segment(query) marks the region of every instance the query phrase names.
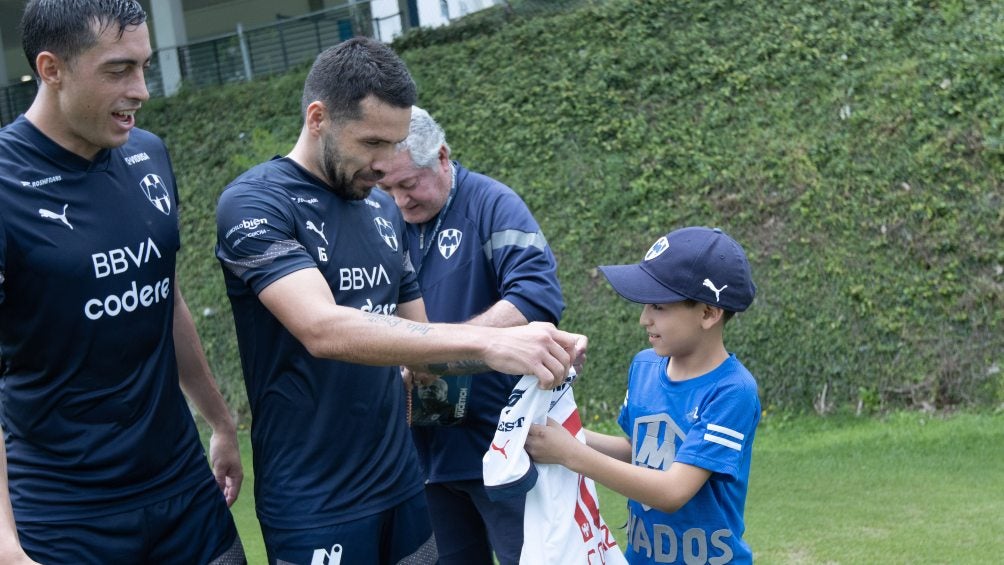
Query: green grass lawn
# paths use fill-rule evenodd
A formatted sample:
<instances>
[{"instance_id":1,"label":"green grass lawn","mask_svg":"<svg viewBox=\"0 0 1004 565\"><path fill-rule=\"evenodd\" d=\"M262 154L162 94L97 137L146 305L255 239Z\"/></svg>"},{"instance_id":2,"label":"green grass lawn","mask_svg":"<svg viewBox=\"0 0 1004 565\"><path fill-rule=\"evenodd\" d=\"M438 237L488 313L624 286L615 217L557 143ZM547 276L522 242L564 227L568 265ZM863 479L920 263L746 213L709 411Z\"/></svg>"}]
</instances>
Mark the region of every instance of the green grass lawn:
<instances>
[{"instance_id":1,"label":"green grass lawn","mask_svg":"<svg viewBox=\"0 0 1004 565\"><path fill-rule=\"evenodd\" d=\"M238 433L245 477L239 497L231 509L247 555L249 565L263 565L267 563L266 555L260 529L254 509L254 474L251 459L252 453L250 439L250 432L245 430Z\"/></svg>"},{"instance_id":2,"label":"green grass lawn","mask_svg":"<svg viewBox=\"0 0 1004 565\"><path fill-rule=\"evenodd\" d=\"M881 419L842 417L766 418L757 432L746 512L747 538L759 564L964 564L999 563L1004 552L1004 415L959 414L946 417L934 417L918 413L900 413ZM247 479L233 510L251 565L267 563L253 507L251 452L247 432L240 437ZM623 547L626 512L624 498L598 485L603 515Z\"/></svg>"},{"instance_id":3,"label":"green grass lawn","mask_svg":"<svg viewBox=\"0 0 1004 565\"><path fill-rule=\"evenodd\" d=\"M1000 563L1004 544L1004 414L988 415L961 414L942 418L916 413L898 413L883 420L861 419L800 419L765 423L757 434L746 514L747 536L759 563L924 564Z\"/></svg>"}]
</instances>

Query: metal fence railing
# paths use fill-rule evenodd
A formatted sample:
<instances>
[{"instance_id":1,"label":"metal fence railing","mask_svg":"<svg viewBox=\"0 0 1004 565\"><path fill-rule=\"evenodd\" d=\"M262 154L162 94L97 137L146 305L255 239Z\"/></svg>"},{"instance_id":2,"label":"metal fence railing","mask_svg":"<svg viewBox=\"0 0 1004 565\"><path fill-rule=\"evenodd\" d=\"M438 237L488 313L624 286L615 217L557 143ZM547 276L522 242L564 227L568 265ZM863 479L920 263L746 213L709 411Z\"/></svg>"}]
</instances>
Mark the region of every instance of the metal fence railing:
<instances>
[{"instance_id":1,"label":"metal fence railing","mask_svg":"<svg viewBox=\"0 0 1004 565\"><path fill-rule=\"evenodd\" d=\"M189 44L177 49L181 64L183 81L194 86L209 86L251 80L256 77L282 72L292 67L313 59L320 51L343 40L359 35L372 36L373 25L369 2L355 2L247 30L239 26L236 32ZM155 85L149 85L153 94ZM158 95L163 94L161 89L156 91Z\"/></svg>"},{"instance_id":2,"label":"metal fence railing","mask_svg":"<svg viewBox=\"0 0 1004 565\"><path fill-rule=\"evenodd\" d=\"M0 126L8 124L18 115L22 113L29 107L37 92L37 84L33 81L16 83L5 87L0 87Z\"/></svg>"},{"instance_id":3,"label":"metal fence railing","mask_svg":"<svg viewBox=\"0 0 1004 565\"><path fill-rule=\"evenodd\" d=\"M194 42L176 48L183 84L201 87L253 80L257 77L283 72L293 67L311 60L321 51L332 45L355 36L373 36L374 24L369 1L355 1L339 6L253 28L243 29L239 24L236 32ZM37 85L32 81L0 87L0 126L7 124L29 107L37 91ZM147 87L152 97L163 96L165 91L160 66L163 49L153 54L150 69L146 72Z\"/></svg>"}]
</instances>

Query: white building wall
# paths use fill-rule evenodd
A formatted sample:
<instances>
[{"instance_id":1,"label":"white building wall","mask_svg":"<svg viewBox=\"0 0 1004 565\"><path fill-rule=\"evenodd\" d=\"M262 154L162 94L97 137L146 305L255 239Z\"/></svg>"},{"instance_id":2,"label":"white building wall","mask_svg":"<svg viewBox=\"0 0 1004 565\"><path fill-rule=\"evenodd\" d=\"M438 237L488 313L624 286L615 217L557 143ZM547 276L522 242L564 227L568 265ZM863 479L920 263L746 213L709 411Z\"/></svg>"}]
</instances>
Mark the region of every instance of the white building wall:
<instances>
[{"instance_id":1,"label":"white building wall","mask_svg":"<svg viewBox=\"0 0 1004 565\"><path fill-rule=\"evenodd\" d=\"M399 6L397 0L371 0L371 15L374 20L373 24L374 28L374 36L381 41L388 42L402 33L402 23Z\"/></svg>"},{"instance_id":2,"label":"white building wall","mask_svg":"<svg viewBox=\"0 0 1004 565\"><path fill-rule=\"evenodd\" d=\"M466 15L492 6L501 2L501 0L417 0L420 27L437 27L447 24L451 21ZM400 16L390 19L380 19L400 12L398 0L372 0L371 7L373 18L379 21L379 30L374 30L380 40L388 42L402 33L402 25Z\"/></svg>"},{"instance_id":3,"label":"white building wall","mask_svg":"<svg viewBox=\"0 0 1004 565\"><path fill-rule=\"evenodd\" d=\"M182 81L181 66L176 47L187 44L188 41L181 0L162 0L153 3L150 21L157 37L155 44L159 54L159 63L163 88L165 95L172 96L179 90Z\"/></svg>"}]
</instances>

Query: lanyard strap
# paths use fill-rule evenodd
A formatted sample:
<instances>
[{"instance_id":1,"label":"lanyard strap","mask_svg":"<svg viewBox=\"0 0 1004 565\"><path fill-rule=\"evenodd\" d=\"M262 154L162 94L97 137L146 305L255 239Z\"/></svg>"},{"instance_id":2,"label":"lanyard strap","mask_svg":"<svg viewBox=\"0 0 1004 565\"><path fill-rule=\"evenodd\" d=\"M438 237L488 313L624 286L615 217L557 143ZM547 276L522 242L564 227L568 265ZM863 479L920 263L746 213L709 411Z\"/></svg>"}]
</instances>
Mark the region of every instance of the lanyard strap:
<instances>
[{"instance_id":1,"label":"lanyard strap","mask_svg":"<svg viewBox=\"0 0 1004 565\"><path fill-rule=\"evenodd\" d=\"M436 221L430 235L430 240L428 246L425 245L425 237L426 233L425 228L427 224L420 225L419 241L420 261L416 267L416 275L420 273L424 264L425 259L429 251L434 245L434 241L438 233L444 218L447 214L457 191L457 172L455 164L451 161L451 188L447 199L443 207L437 215Z\"/></svg>"}]
</instances>

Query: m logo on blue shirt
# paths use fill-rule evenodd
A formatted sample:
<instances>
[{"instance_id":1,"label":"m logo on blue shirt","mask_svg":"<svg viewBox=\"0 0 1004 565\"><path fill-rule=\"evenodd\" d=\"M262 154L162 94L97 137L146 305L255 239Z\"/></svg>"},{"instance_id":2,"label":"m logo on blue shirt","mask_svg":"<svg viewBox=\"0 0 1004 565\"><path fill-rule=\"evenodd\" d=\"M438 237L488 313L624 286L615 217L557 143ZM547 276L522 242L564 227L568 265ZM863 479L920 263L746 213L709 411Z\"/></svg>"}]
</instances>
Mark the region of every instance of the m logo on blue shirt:
<instances>
[{"instance_id":1,"label":"m logo on blue shirt","mask_svg":"<svg viewBox=\"0 0 1004 565\"><path fill-rule=\"evenodd\" d=\"M140 185L148 199L156 208L166 215L169 215L171 211L171 199L166 186L161 177L155 174L148 174L141 180Z\"/></svg>"},{"instance_id":2,"label":"m logo on blue shirt","mask_svg":"<svg viewBox=\"0 0 1004 565\"><path fill-rule=\"evenodd\" d=\"M443 230L438 234L438 250L445 259L449 259L459 248L463 235L461 231L452 228Z\"/></svg>"},{"instance_id":3,"label":"m logo on blue shirt","mask_svg":"<svg viewBox=\"0 0 1004 565\"><path fill-rule=\"evenodd\" d=\"M668 469L675 459L676 437L682 442L686 436L670 417L665 414L654 414L649 416L640 417L635 420L632 440L633 448L633 461L635 465L663 470Z\"/></svg>"},{"instance_id":4,"label":"m logo on blue shirt","mask_svg":"<svg viewBox=\"0 0 1004 565\"><path fill-rule=\"evenodd\" d=\"M398 251L398 239L394 230L393 226L390 221L382 217L373 218L377 227L378 232L383 239L394 252Z\"/></svg>"}]
</instances>

